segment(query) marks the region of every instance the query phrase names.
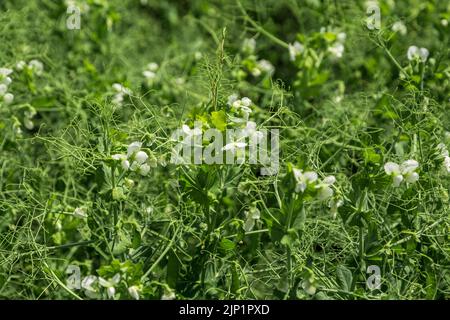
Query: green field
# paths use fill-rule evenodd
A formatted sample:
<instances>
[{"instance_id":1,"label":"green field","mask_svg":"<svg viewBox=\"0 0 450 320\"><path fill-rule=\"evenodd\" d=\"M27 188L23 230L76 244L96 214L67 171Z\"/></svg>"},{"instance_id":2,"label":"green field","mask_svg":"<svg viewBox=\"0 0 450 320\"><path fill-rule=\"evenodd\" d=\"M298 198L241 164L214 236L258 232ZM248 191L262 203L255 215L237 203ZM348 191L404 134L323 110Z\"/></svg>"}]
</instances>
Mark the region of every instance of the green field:
<instances>
[{"instance_id":1,"label":"green field","mask_svg":"<svg viewBox=\"0 0 450 320\"><path fill-rule=\"evenodd\" d=\"M228 1L208 0L0 0L0 299L338 299L450 299L450 2L440 0L371 1L355 0L232 0Z\"/></svg>"}]
</instances>

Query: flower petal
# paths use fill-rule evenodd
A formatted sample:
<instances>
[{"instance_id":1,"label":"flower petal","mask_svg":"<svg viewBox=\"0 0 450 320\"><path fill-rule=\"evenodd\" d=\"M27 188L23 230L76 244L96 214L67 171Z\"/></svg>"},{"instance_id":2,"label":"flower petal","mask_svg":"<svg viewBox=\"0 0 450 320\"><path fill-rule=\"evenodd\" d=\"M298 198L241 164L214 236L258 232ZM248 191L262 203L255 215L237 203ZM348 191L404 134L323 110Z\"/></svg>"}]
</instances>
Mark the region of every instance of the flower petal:
<instances>
[{"instance_id":1,"label":"flower petal","mask_svg":"<svg viewBox=\"0 0 450 320\"><path fill-rule=\"evenodd\" d=\"M336 178L333 176L328 176L324 178L322 183L326 184L327 185L331 185L335 183L336 182Z\"/></svg>"},{"instance_id":2,"label":"flower petal","mask_svg":"<svg viewBox=\"0 0 450 320\"><path fill-rule=\"evenodd\" d=\"M404 162L403 162L401 166L401 173L404 174L412 173L414 171L419 167L419 163L415 160L408 160Z\"/></svg>"},{"instance_id":3,"label":"flower petal","mask_svg":"<svg viewBox=\"0 0 450 320\"><path fill-rule=\"evenodd\" d=\"M138 151L136 154L134 159L140 164L141 164L145 163L148 158L148 156L146 152L142 151Z\"/></svg>"},{"instance_id":4,"label":"flower petal","mask_svg":"<svg viewBox=\"0 0 450 320\"><path fill-rule=\"evenodd\" d=\"M320 188L317 194L317 196L318 200L323 201L329 198L333 195L334 191L329 187L327 186L323 186L325 187Z\"/></svg>"},{"instance_id":5,"label":"flower petal","mask_svg":"<svg viewBox=\"0 0 450 320\"><path fill-rule=\"evenodd\" d=\"M419 179L419 174L415 172L412 173L405 176L405 181L409 183L414 183L418 181Z\"/></svg>"},{"instance_id":6,"label":"flower petal","mask_svg":"<svg viewBox=\"0 0 450 320\"><path fill-rule=\"evenodd\" d=\"M315 182L318 178L318 176L316 172L310 171L308 171L304 173L304 177L308 183Z\"/></svg>"},{"instance_id":7,"label":"flower petal","mask_svg":"<svg viewBox=\"0 0 450 320\"><path fill-rule=\"evenodd\" d=\"M384 166L385 171L387 175L389 175L396 174L400 172L400 168L399 165L393 162L387 162Z\"/></svg>"},{"instance_id":8,"label":"flower petal","mask_svg":"<svg viewBox=\"0 0 450 320\"><path fill-rule=\"evenodd\" d=\"M132 155L133 153L137 151L141 148L142 144L141 142L135 141L130 144L127 149L127 155L128 157Z\"/></svg>"},{"instance_id":9,"label":"flower petal","mask_svg":"<svg viewBox=\"0 0 450 320\"><path fill-rule=\"evenodd\" d=\"M402 181L403 181L403 177L400 173L399 175L395 175L393 178L393 186L395 187L399 187Z\"/></svg>"}]
</instances>

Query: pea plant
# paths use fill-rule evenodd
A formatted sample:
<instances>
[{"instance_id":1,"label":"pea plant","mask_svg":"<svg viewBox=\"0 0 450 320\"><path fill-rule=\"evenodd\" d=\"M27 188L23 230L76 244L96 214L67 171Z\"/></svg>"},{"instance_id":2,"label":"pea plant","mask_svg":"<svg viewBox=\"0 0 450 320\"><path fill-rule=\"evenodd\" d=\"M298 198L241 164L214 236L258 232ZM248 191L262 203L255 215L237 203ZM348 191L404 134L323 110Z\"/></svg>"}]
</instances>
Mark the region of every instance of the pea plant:
<instances>
[{"instance_id":1,"label":"pea plant","mask_svg":"<svg viewBox=\"0 0 450 320\"><path fill-rule=\"evenodd\" d=\"M311 1L269 0L262 3L244 0L223 1L91 0L43 1L5 0L0 3L0 213L0 298L9 299L145 300L150 299L448 299L450 295L450 208L449 204L450 174L450 59L449 38L450 4L444 1Z\"/></svg>"}]
</instances>

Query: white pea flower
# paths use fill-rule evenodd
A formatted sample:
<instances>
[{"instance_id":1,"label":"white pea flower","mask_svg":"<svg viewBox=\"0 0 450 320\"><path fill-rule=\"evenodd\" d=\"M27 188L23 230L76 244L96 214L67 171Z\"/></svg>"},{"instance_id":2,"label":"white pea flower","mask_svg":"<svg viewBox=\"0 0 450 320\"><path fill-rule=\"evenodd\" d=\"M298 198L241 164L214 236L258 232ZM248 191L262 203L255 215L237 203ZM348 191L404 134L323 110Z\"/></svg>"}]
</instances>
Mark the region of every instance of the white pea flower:
<instances>
[{"instance_id":1,"label":"white pea flower","mask_svg":"<svg viewBox=\"0 0 450 320\"><path fill-rule=\"evenodd\" d=\"M12 82L11 78L9 76L13 71L12 69L6 68L0 68L0 84L3 84L7 86Z\"/></svg>"},{"instance_id":2,"label":"white pea flower","mask_svg":"<svg viewBox=\"0 0 450 320\"><path fill-rule=\"evenodd\" d=\"M124 98L125 97L121 94L117 94L113 96L112 102L113 104L118 106L122 105Z\"/></svg>"},{"instance_id":3,"label":"white pea flower","mask_svg":"<svg viewBox=\"0 0 450 320\"><path fill-rule=\"evenodd\" d=\"M107 294L109 298L110 298L114 297L115 293L115 288L114 286L118 284L120 282L120 278L121 278L119 273L118 273L114 275L112 279L108 280L106 280L101 277L99 277L99 284L103 287L107 288Z\"/></svg>"},{"instance_id":4,"label":"white pea flower","mask_svg":"<svg viewBox=\"0 0 450 320\"><path fill-rule=\"evenodd\" d=\"M25 118L24 121L24 125L28 130L32 130L34 128L34 124L32 120L29 118Z\"/></svg>"},{"instance_id":5,"label":"white pea flower","mask_svg":"<svg viewBox=\"0 0 450 320\"><path fill-rule=\"evenodd\" d=\"M443 27L447 27L448 25L448 20L447 19L443 19L441 20L441 24Z\"/></svg>"},{"instance_id":6,"label":"white pea flower","mask_svg":"<svg viewBox=\"0 0 450 320\"><path fill-rule=\"evenodd\" d=\"M130 167L130 163L128 159L127 160L127 155L121 154L115 154L111 156L112 159L116 161L121 161L121 165L122 167L125 171L129 169Z\"/></svg>"},{"instance_id":7,"label":"white pea flower","mask_svg":"<svg viewBox=\"0 0 450 320\"><path fill-rule=\"evenodd\" d=\"M109 298L113 298L115 294L116 290L115 291L115 287L111 286L112 287L107 287L107 294Z\"/></svg>"},{"instance_id":8,"label":"white pea flower","mask_svg":"<svg viewBox=\"0 0 450 320\"><path fill-rule=\"evenodd\" d=\"M347 37L347 34L345 32L341 32L337 34L337 41L341 43L344 43Z\"/></svg>"},{"instance_id":9,"label":"white pea flower","mask_svg":"<svg viewBox=\"0 0 450 320\"><path fill-rule=\"evenodd\" d=\"M246 220L244 224L244 231L247 232L252 231L256 223L256 221L260 219L260 212L258 208L254 207L253 207L247 212L248 211L245 212L246 218Z\"/></svg>"},{"instance_id":10,"label":"white pea flower","mask_svg":"<svg viewBox=\"0 0 450 320\"><path fill-rule=\"evenodd\" d=\"M413 160L407 160L400 166L401 172L404 178L407 183L414 183L419 180L419 174L414 171L419 167L419 163L417 161Z\"/></svg>"},{"instance_id":11,"label":"white pea flower","mask_svg":"<svg viewBox=\"0 0 450 320\"><path fill-rule=\"evenodd\" d=\"M450 174L450 158L449 156L445 156L447 157L444 157L444 167L448 174L449 172Z\"/></svg>"},{"instance_id":12,"label":"white pea flower","mask_svg":"<svg viewBox=\"0 0 450 320\"><path fill-rule=\"evenodd\" d=\"M149 63L147 66L147 70L152 71L154 72L158 70L159 66L157 63L153 62Z\"/></svg>"},{"instance_id":13,"label":"white pea flower","mask_svg":"<svg viewBox=\"0 0 450 320\"><path fill-rule=\"evenodd\" d=\"M44 67L43 63L38 60L34 59L29 62L28 66L35 74L39 76L40 75L43 73Z\"/></svg>"},{"instance_id":14,"label":"white pea flower","mask_svg":"<svg viewBox=\"0 0 450 320\"><path fill-rule=\"evenodd\" d=\"M87 214L84 208L80 207L78 207L74 210L73 215L74 216L78 218L87 218Z\"/></svg>"},{"instance_id":15,"label":"white pea flower","mask_svg":"<svg viewBox=\"0 0 450 320\"><path fill-rule=\"evenodd\" d=\"M252 113L252 109L250 107L252 103L252 101L247 97L245 97L239 100L235 100L232 104L232 107L241 113L242 117L242 119L233 117L230 119L234 122L238 123L243 122L247 122L249 117L250 113Z\"/></svg>"},{"instance_id":16,"label":"white pea flower","mask_svg":"<svg viewBox=\"0 0 450 320\"><path fill-rule=\"evenodd\" d=\"M243 149L247 146L247 143L243 142L233 141L224 146L222 149L222 151L231 151L233 154Z\"/></svg>"},{"instance_id":17,"label":"white pea flower","mask_svg":"<svg viewBox=\"0 0 450 320\"><path fill-rule=\"evenodd\" d=\"M140 150L142 146L142 144L141 142L135 141L136 142L132 142L127 148L127 157L131 157L134 153Z\"/></svg>"},{"instance_id":18,"label":"white pea flower","mask_svg":"<svg viewBox=\"0 0 450 320\"><path fill-rule=\"evenodd\" d=\"M240 108L242 103L241 104L241 100L235 100L232 104L233 107L237 109L238 108Z\"/></svg>"},{"instance_id":19,"label":"white pea flower","mask_svg":"<svg viewBox=\"0 0 450 320\"><path fill-rule=\"evenodd\" d=\"M7 92L8 88L6 84L0 84L0 96L4 96Z\"/></svg>"},{"instance_id":20,"label":"white pea flower","mask_svg":"<svg viewBox=\"0 0 450 320\"><path fill-rule=\"evenodd\" d=\"M130 162L127 160L123 160L121 163L122 168L125 170L129 170L130 168Z\"/></svg>"},{"instance_id":21,"label":"white pea flower","mask_svg":"<svg viewBox=\"0 0 450 320\"><path fill-rule=\"evenodd\" d=\"M131 161L133 162L129 162L131 163L130 168L131 171L138 171L141 165L135 161Z\"/></svg>"},{"instance_id":22,"label":"white pea flower","mask_svg":"<svg viewBox=\"0 0 450 320\"><path fill-rule=\"evenodd\" d=\"M84 277L81 283L81 287L83 288L86 295L87 296L90 298L97 298L97 288L96 290L93 286L96 281L97 281L97 277L92 275L91 275Z\"/></svg>"},{"instance_id":23,"label":"white pea flower","mask_svg":"<svg viewBox=\"0 0 450 320\"><path fill-rule=\"evenodd\" d=\"M384 166L385 171L387 175L392 176L393 180L393 187L399 187L403 180L410 184L415 183L419 179L419 175L414 171L419 167L419 163L414 160L408 160L399 165L393 162L387 162Z\"/></svg>"},{"instance_id":24,"label":"white pea flower","mask_svg":"<svg viewBox=\"0 0 450 320\"><path fill-rule=\"evenodd\" d=\"M122 85L118 83L114 83L112 86L113 89L118 92L122 92L123 87Z\"/></svg>"},{"instance_id":25,"label":"white pea flower","mask_svg":"<svg viewBox=\"0 0 450 320\"><path fill-rule=\"evenodd\" d=\"M314 295L316 292L316 286L315 286L313 277L309 278L308 278L303 281L302 282L302 287L305 291L306 293L310 295Z\"/></svg>"},{"instance_id":26,"label":"white pea flower","mask_svg":"<svg viewBox=\"0 0 450 320\"><path fill-rule=\"evenodd\" d=\"M24 123L25 127L29 130L31 130L34 128L34 124L32 120L32 119L36 114L36 110L33 108L32 108L24 113L25 116L24 121Z\"/></svg>"},{"instance_id":27,"label":"white pea flower","mask_svg":"<svg viewBox=\"0 0 450 320\"><path fill-rule=\"evenodd\" d=\"M127 150L127 155L117 154L113 155L112 157L114 160L121 161L122 168L125 170L129 170L137 172L143 176L147 175L150 169L150 165L146 163L149 158L148 154L141 150L142 142L136 141L128 145Z\"/></svg>"},{"instance_id":28,"label":"white pea flower","mask_svg":"<svg viewBox=\"0 0 450 320\"><path fill-rule=\"evenodd\" d=\"M147 153L140 150L142 146L141 142L136 141L127 146L127 155L118 154L111 156L115 160L121 161L122 168L125 170L129 170L137 172L143 176L147 175L150 170L150 166L146 162L149 157Z\"/></svg>"},{"instance_id":29,"label":"white pea flower","mask_svg":"<svg viewBox=\"0 0 450 320\"><path fill-rule=\"evenodd\" d=\"M14 99L14 95L8 92L7 93L8 88L7 84L1 83L0 86L0 101L2 101L6 104L11 104Z\"/></svg>"},{"instance_id":30,"label":"white pea flower","mask_svg":"<svg viewBox=\"0 0 450 320\"><path fill-rule=\"evenodd\" d=\"M138 169L137 170L137 171L140 175L145 176L149 173L150 169L150 166L147 164L143 164L141 165L140 165Z\"/></svg>"},{"instance_id":31,"label":"white pea flower","mask_svg":"<svg viewBox=\"0 0 450 320\"><path fill-rule=\"evenodd\" d=\"M156 73L159 67L158 63L152 62L147 65L145 70L143 72L144 77L150 82L154 79L156 78Z\"/></svg>"},{"instance_id":32,"label":"white pea flower","mask_svg":"<svg viewBox=\"0 0 450 320\"><path fill-rule=\"evenodd\" d=\"M307 189L308 185L309 185L315 182L318 178L318 177L317 173L312 171L308 171L304 173L303 172L302 170L295 168L293 170L294 177L297 183L295 190L296 193L302 192L302 193Z\"/></svg>"},{"instance_id":33,"label":"white pea flower","mask_svg":"<svg viewBox=\"0 0 450 320\"><path fill-rule=\"evenodd\" d=\"M118 83L114 83L112 86L112 87L115 91L124 95L131 95L132 93L132 91L128 88Z\"/></svg>"},{"instance_id":34,"label":"white pea flower","mask_svg":"<svg viewBox=\"0 0 450 320\"><path fill-rule=\"evenodd\" d=\"M251 74L255 77L259 77L262 73L261 69L259 67L255 67L251 70Z\"/></svg>"},{"instance_id":35,"label":"white pea flower","mask_svg":"<svg viewBox=\"0 0 450 320\"><path fill-rule=\"evenodd\" d=\"M248 54L250 54L254 53L256 47L256 43L255 39L251 38L247 38L249 39L244 39L242 46L242 51Z\"/></svg>"},{"instance_id":36,"label":"white pea flower","mask_svg":"<svg viewBox=\"0 0 450 320\"><path fill-rule=\"evenodd\" d=\"M131 163L130 170L135 172L143 176L146 176L150 170L150 166L146 163L142 164L139 164L139 163L135 161Z\"/></svg>"},{"instance_id":37,"label":"white pea flower","mask_svg":"<svg viewBox=\"0 0 450 320\"><path fill-rule=\"evenodd\" d=\"M87 290L95 292L96 290L91 286L97 281L97 277L92 275L91 275L84 277L81 283L82 288L86 289Z\"/></svg>"},{"instance_id":38,"label":"white pea flower","mask_svg":"<svg viewBox=\"0 0 450 320\"><path fill-rule=\"evenodd\" d=\"M387 175L389 175L393 177L393 186L398 188L403 180L403 176L401 173L400 166L397 164L393 162L387 162L384 166L385 171Z\"/></svg>"},{"instance_id":39,"label":"white pea flower","mask_svg":"<svg viewBox=\"0 0 450 320\"><path fill-rule=\"evenodd\" d=\"M419 48L416 46L411 46L408 48L407 55L408 60L412 61L418 59L419 59L423 62L426 62L427 58L428 60L429 53L428 49L424 48Z\"/></svg>"},{"instance_id":40,"label":"white pea flower","mask_svg":"<svg viewBox=\"0 0 450 320\"><path fill-rule=\"evenodd\" d=\"M134 159L137 163L142 164L146 162L148 158L148 154L143 151L139 151L135 154Z\"/></svg>"},{"instance_id":41,"label":"white pea flower","mask_svg":"<svg viewBox=\"0 0 450 320\"><path fill-rule=\"evenodd\" d=\"M252 103L251 99L247 98L249 97L245 97L241 99L241 102L244 107L249 107Z\"/></svg>"},{"instance_id":42,"label":"white pea flower","mask_svg":"<svg viewBox=\"0 0 450 320\"><path fill-rule=\"evenodd\" d=\"M252 103L251 99L247 98L249 97L244 97L244 98L237 100L235 100L232 104L233 107L237 109L244 108L248 108ZM249 109L250 111L251 113L251 109Z\"/></svg>"},{"instance_id":43,"label":"white pea flower","mask_svg":"<svg viewBox=\"0 0 450 320\"><path fill-rule=\"evenodd\" d=\"M238 95L236 94L231 94L227 99L227 105L231 106L237 99L238 101Z\"/></svg>"},{"instance_id":44,"label":"white pea flower","mask_svg":"<svg viewBox=\"0 0 450 320\"><path fill-rule=\"evenodd\" d=\"M124 86L118 83L114 83L112 86L113 90L117 92L114 96L112 100L112 103L118 106L121 106L125 96L127 95L131 95L132 93L132 91Z\"/></svg>"},{"instance_id":45,"label":"white pea flower","mask_svg":"<svg viewBox=\"0 0 450 320\"><path fill-rule=\"evenodd\" d=\"M144 77L148 79L154 79L156 77L156 73L152 71L148 70L144 70L143 73Z\"/></svg>"},{"instance_id":46,"label":"white pea flower","mask_svg":"<svg viewBox=\"0 0 450 320\"><path fill-rule=\"evenodd\" d=\"M268 74L272 74L273 73L275 69L271 62L267 60L263 59L262 59L257 62L258 68L260 70Z\"/></svg>"},{"instance_id":47,"label":"white pea flower","mask_svg":"<svg viewBox=\"0 0 450 320\"><path fill-rule=\"evenodd\" d=\"M165 290L163 296L162 294L161 300L174 300L176 297L176 295L174 291L169 289L167 290Z\"/></svg>"},{"instance_id":48,"label":"white pea flower","mask_svg":"<svg viewBox=\"0 0 450 320\"><path fill-rule=\"evenodd\" d=\"M256 123L252 121L248 121L245 128L244 129L244 134L249 137L251 138L256 137L256 139L258 142L262 140L264 136L264 133L260 131L257 130L257 125Z\"/></svg>"},{"instance_id":49,"label":"white pea flower","mask_svg":"<svg viewBox=\"0 0 450 320\"><path fill-rule=\"evenodd\" d=\"M140 296L139 298L139 290L137 286L132 286L128 288L128 291L131 297L136 300L139 300Z\"/></svg>"},{"instance_id":50,"label":"white pea flower","mask_svg":"<svg viewBox=\"0 0 450 320\"><path fill-rule=\"evenodd\" d=\"M322 182L317 185L316 184L316 189L318 189L318 191L317 196L318 200L323 201L329 198L333 195L334 192L331 186L335 183L336 179L334 176L328 176L323 179Z\"/></svg>"},{"instance_id":51,"label":"white pea flower","mask_svg":"<svg viewBox=\"0 0 450 320\"><path fill-rule=\"evenodd\" d=\"M17 70L22 71L26 66L26 62L22 60L18 62L17 61L16 68Z\"/></svg>"},{"instance_id":52,"label":"white pea flower","mask_svg":"<svg viewBox=\"0 0 450 320\"><path fill-rule=\"evenodd\" d=\"M439 151L441 156L446 157L447 157L449 156L449 152L445 144L443 143L439 143L441 144L438 144L437 148Z\"/></svg>"},{"instance_id":53,"label":"white pea flower","mask_svg":"<svg viewBox=\"0 0 450 320\"><path fill-rule=\"evenodd\" d=\"M288 48L289 52L290 59L291 61L295 61L296 57L304 52L305 49L303 45L297 41L296 40L293 44L289 44Z\"/></svg>"},{"instance_id":54,"label":"white pea flower","mask_svg":"<svg viewBox=\"0 0 450 320\"><path fill-rule=\"evenodd\" d=\"M10 93L6 93L3 97L3 101L5 104L9 104L13 102L12 101L14 100L14 95Z\"/></svg>"},{"instance_id":55,"label":"white pea flower","mask_svg":"<svg viewBox=\"0 0 450 320\"><path fill-rule=\"evenodd\" d=\"M449 172L450 174L450 159L449 152L445 144L443 143L439 143L437 147L438 150L440 154L440 156L444 158L443 165L448 174Z\"/></svg>"},{"instance_id":56,"label":"white pea flower","mask_svg":"<svg viewBox=\"0 0 450 320\"><path fill-rule=\"evenodd\" d=\"M338 59L342 58L345 48L343 44L338 42L332 45L332 46L328 48L328 50L332 56Z\"/></svg>"},{"instance_id":57,"label":"white pea flower","mask_svg":"<svg viewBox=\"0 0 450 320\"><path fill-rule=\"evenodd\" d=\"M403 35L403 36L407 34L407 28L403 22L402 21L398 21L393 24L392 29L394 32L398 32L399 34Z\"/></svg>"}]
</instances>

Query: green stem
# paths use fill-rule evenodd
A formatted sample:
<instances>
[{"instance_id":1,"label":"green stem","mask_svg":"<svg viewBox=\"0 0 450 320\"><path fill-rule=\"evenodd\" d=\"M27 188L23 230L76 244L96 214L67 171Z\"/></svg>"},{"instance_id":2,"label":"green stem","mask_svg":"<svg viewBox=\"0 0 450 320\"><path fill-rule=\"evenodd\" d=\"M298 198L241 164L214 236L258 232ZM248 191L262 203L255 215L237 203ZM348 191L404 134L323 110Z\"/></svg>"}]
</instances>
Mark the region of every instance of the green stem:
<instances>
[{"instance_id":1,"label":"green stem","mask_svg":"<svg viewBox=\"0 0 450 320\"><path fill-rule=\"evenodd\" d=\"M289 48L289 44L278 38L267 31L262 27L259 25L249 16L239 0L237 0L237 3L242 13L245 17L246 20L256 29L268 38L279 45L285 48Z\"/></svg>"}]
</instances>

